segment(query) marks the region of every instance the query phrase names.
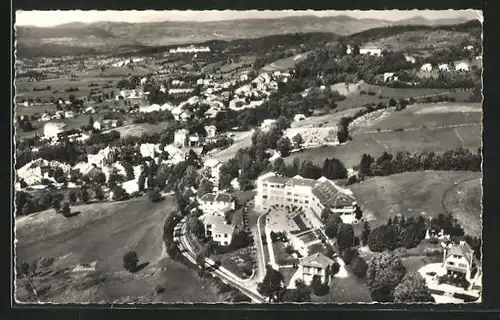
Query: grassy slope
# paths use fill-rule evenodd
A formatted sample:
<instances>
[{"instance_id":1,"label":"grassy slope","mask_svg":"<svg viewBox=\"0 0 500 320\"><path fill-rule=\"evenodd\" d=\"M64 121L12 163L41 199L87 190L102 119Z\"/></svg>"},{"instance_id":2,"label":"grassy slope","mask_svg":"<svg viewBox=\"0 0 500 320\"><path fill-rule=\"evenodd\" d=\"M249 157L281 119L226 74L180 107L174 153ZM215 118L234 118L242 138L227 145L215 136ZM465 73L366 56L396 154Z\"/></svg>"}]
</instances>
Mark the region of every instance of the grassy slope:
<instances>
[{"instance_id":1,"label":"grassy slope","mask_svg":"<svg viewBox=\"0 0 500 320\"><path fill-rule=\"evenodd\" d=\"M81 263L90 263L97 260L97 273L106 273L107 279L104 284L98 287L94 285L83 288L77 286L76 275L70 275L69 280L62 276L50 279L52 285L50 301L87 301L89 293L96 300L113 301L123 299L143 298L151 293L155 284L161 283L166 288L165 293L156 297L146 297L149 301L188 302L218 301L219 297L216 292L196 276L195 271L169 259L162 258L163 242L163 224L168 214L173 208L173 201L169 198L160 203L151 203L145 198L118 203L105 203L73 207L73 211L81 211L80 215L67 219L51 211L43 212L17 222L16 229L17 242L16 254L20 261L29 261L43 257L56 257L55 268L66 268ZM122 255L129 250L137 251L140 262L150 262L149 266L137 275L132 276L123 271L122 262ZM22 290L20 290L18 299L22 299ZM167 270L160 271L161 266ZM87 278L80 281L91 281Z\"/></svg>"},{"instance_id":2,"label":"grassy slope","mask_svg":"<svg viewBox=\"0 0 500 320\"><path fill-rule=\"evenodd\" d=\"M410 31L370 41L369 44L378 47L385 48L389 50L427 49L431 45L435 48L441 48L448 47L452 45L458 45L465 40L470 40L471 36L469 33L463 32L457 32L445 30L430 30L426 31L422 30L420 31Z\"/></svg>"},{"instance_id":3,"label":"grassy slope","mask_svg":"<svg viewBox=\"0 0 500 320\"><path fill-rule=\"evenodd\" d=\"M363 207L364 213L369 217L376 218L371 223L376 226L387 222L388 218L402 213L406 217L421 215L425 211L425 217L432 216L446 212L443 203L443 198L448 196L449 192L464 182L474 179L467 188L460 188L465 192L472 192L465 196L472 200L465 203L456 203L451 213L455 215L467 232L477 236L480 229L480 211L477 200L478 194L474 184L479 182L480 172L458 172L426 171L397 174L386 177L371 178L363 182L354 184L350 188L354 193L358 202ZM475 215L470 214L466 205L473 206Z\"/></svg>"}]
</instances>

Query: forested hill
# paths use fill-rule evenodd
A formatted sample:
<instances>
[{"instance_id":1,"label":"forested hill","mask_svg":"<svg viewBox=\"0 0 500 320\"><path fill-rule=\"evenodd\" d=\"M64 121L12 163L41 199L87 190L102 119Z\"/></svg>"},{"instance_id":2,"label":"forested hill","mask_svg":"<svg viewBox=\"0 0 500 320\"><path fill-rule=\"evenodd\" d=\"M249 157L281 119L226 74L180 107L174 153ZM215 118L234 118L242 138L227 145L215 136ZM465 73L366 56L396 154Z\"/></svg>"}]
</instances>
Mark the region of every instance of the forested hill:
<instances>
[{"instance_id":1,"label":"forested hill","mask_svg":"<svg viewBox=\"0 0 500 320\"><path fill-rule=\"evenodd\" d=\"M448 31L460 33L469 33L472 37L480 39L482 32L482 23L478 20L472 20L464 23L452 25L438 25L434 26L424 25L399 25L387 26L366 30L347 36L346 39L356 42L365 42L409 32L420 31L424 32L439 31Z\"/></svg>"}]
</instances>

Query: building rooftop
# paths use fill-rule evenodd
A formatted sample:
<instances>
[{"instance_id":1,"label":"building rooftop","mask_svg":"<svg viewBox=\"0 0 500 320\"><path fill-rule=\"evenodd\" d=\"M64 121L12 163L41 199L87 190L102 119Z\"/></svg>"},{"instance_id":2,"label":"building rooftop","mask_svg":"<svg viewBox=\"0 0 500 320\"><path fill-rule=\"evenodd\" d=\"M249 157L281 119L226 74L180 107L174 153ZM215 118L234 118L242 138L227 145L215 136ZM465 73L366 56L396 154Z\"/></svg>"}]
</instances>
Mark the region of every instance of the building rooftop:
<instances>
[{"instance_id":1,"label":"building rooftop","mask_svg":"<svg viewBox=\"0 0 500 320\"><path fill-rule=\"evenodd\" d=\"M328 180L318 183L313 189L312 192L318 199L323 205L332 207L345 206L350 206L355 201L354 197L343 192L332 182Z\"/></svg>"},{"instance_id":2,"label":"building rooftop","mask_svg":"<svg viewBox=\"0 0 500 320\"><path fill-rule=\"evenodd\" d=\"M450 249L447 254L447 258L451 255L456 255L463 256L469 263L473 262L471 260L474 254L473 250L467 242L463 241L462 241L458 244L454 244Z\"/></svg>"},{"instance_id":3,"label":"building rooftop","mask_svg":"<svg viewBox=\"0 0 500 320\"><path fill-rule=\"evenodd\" d=\"M300 260L300 264L303 266L325 268L328 266L333 265L334 261L323 254L321 253L318 253L311 255L304 258Z\"/></svg>"},{"instance_id":4,"label":"building rooftop","mask_svg":"<svg viewBox=\"0 0 500 320\"><path fill-rule=\"evenodd\" d=\"M231 225L226 223L224 218L220 216L212 215L205 215L203 219L203 223L206 225L212 225L212 231L213 233L226 234L232 234L234 230L234 226Z\"/></svg>"},{"instance_id":5,"label":"building rooftop","mask_svg":"<svg viewBox=\"0 0 500 320\"><path fill-rule=\"evenodd\" d=\"M225 193L207 193L200 198L200 200L210 202L224 202L228 203L232 200L230 195Z\"/></svg>"}]
</instances>

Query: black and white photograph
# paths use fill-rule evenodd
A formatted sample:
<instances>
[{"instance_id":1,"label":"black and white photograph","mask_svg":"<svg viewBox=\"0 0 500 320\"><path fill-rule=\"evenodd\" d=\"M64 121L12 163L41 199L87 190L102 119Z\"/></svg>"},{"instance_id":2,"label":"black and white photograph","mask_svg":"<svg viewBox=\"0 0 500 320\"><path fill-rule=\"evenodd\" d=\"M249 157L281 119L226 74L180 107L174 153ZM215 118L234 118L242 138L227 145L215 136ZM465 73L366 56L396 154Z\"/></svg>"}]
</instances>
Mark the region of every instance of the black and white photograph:
<instances>
[{"instance_id":1,"label":"black and white photograph","mask_svg":"<svg viewBox=\"0 0 500 320\"><path fill-rule=\"evenodd\" d=\"M17 11L14 15L15 64L13 110L15 188L14 205L13 299L18 305L113 304L269 304L292 303L337 304L473 304L482 302L482 60L483 16L480 10L375 10L357 11L271 10L139 11L79 10Z\"/></svg>"}]
</instances>

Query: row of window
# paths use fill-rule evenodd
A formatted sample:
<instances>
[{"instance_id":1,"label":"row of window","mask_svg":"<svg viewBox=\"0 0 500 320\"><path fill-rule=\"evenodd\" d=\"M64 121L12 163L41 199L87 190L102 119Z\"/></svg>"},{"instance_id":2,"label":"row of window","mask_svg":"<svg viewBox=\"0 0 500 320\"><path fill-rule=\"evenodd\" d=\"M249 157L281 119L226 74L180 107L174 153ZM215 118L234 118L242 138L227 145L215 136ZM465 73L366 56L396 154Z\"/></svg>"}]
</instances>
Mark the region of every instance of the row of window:
<instances>
[{"instance_id":1,"label":"row of window","mask_svg":"<svg viewBox=\"0 0 500 320\"><path fill-rule=\"evenodd\" d=\"M458 266L460 268L466 268L467 266L467 265L462 263L458 263L457 267ZM451 266L455 266L455 262L449 261L446 263Z\"/></svg>"}]
</instances>

